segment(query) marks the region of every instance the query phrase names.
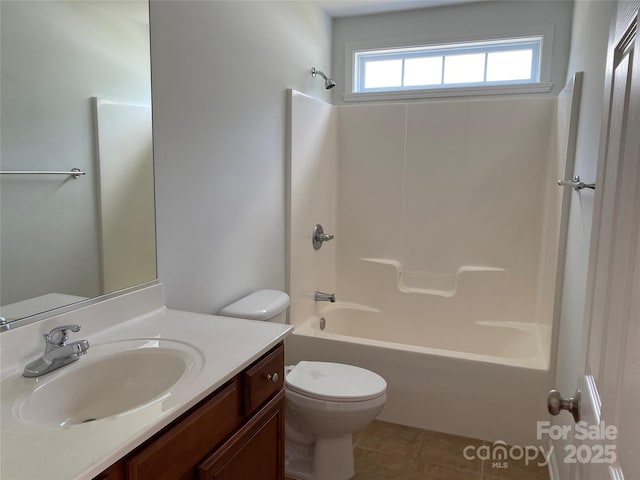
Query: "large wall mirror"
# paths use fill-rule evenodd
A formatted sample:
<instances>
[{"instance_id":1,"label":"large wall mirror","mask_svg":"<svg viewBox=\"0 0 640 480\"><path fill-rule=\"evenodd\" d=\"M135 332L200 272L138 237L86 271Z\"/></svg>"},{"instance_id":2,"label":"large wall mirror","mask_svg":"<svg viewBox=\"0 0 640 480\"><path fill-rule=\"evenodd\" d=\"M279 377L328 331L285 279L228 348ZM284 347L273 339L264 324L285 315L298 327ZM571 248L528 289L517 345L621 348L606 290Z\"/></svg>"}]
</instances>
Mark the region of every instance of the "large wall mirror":
<instances>
[{"instance_id":1,"label":"large wall mirror","mask_svg":"<svg viewBox=\"0 0 640 480\"><path fill-rule=\"evenodd\" d=\"M2 0L0 4L1 38L0 101L0 315L5 329L21 318L38 318L41 313L154 280L156 276L155 220L154 211L148 2L144 1L48 1ZM64 174L74 169L79 175Z\"/></svg>"}]
</instances>

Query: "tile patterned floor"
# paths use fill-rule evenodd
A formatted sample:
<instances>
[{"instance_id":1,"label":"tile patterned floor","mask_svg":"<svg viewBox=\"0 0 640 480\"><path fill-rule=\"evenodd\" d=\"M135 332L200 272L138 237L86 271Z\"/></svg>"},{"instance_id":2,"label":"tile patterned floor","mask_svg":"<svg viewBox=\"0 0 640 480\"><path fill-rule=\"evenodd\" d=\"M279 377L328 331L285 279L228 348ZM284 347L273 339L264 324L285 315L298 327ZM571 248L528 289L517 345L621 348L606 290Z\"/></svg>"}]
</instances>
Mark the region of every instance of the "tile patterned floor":
<instances>
[{"instance_id":1,"label":"tile patterned floor","mask_svg":"<svg viewBox=\"0 0 640 480\"><path fill-rule=\"evenodd\" d=\"M523 461L508 460L506 468L493 468L491 461L469 460L465 459L462 452L466 445L479 446L490 443L474 439L403 426L375 420L364 430L354 435L355 480L549 480L547 468L534 465L525 465Z\"/></svg>"}]
</instances>

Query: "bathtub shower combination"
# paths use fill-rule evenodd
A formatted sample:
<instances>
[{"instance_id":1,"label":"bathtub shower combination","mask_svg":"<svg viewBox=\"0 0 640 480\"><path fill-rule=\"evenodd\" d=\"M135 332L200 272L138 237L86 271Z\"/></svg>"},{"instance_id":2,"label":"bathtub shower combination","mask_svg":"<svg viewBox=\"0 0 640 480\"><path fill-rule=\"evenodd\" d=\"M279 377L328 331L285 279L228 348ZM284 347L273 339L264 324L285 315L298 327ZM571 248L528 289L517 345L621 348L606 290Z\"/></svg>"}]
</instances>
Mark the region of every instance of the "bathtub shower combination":
<instances>
[{"instance_id":1,"label":"bathtub shower combination","mask_svg":"<svg viewBox=\"0 0 640 480\"><path fill-rule=\"evenodd\" d=\"M523 445L536 444L536 421L548 419L544 400L552 379L551 367L561 272L568 193L556 185L556 180L573 170L569 132L580 90L578 78L567 85L559 97L438 101L396 104L332 106L291 90L289 97L289 196L288 201L290 322L296 327L287 344L288 361L319 360L355 364L381 374L388 382L388 399L380 419L407 425L488 440ZM336 238L316 250L311 242L314 225L319 223ZM335 292L336 303L314 300L316 291Z\"/></svg>"}]
</instances>

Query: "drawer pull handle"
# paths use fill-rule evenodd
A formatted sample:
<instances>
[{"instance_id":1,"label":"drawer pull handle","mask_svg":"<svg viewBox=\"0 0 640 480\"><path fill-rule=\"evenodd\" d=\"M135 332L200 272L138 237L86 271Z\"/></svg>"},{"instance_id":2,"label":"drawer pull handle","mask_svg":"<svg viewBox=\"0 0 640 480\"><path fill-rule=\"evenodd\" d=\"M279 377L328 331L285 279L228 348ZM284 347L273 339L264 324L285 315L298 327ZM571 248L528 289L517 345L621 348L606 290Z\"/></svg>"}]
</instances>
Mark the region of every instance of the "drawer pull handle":
<instances>
[{"instance_id":1,"label":"drawer pull handle","mask_svg":"<svg viewBox=\"0 0 640 480\"><path fill-rule=\"evenodd\" d=\"M273 383L277 383L279 379L279 377L278 373L274 373L272 374L268 374L266 378L267 378L267 380L272 382Z\"/></svg>"}]
</instances>

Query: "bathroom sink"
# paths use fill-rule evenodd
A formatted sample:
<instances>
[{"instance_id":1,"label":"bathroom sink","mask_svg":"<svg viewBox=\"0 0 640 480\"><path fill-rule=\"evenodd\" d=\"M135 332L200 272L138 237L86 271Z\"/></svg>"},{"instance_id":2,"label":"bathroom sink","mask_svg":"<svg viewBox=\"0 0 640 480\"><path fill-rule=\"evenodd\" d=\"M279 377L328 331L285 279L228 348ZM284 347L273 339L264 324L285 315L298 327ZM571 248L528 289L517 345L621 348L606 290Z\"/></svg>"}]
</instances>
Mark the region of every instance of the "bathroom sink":
<instances>
[{"instance_id":1,"label":"bathroom sink","mask_svg":"<svg viewBox=\"0 0 640 480\"><path fill-rule=\"evenodd\" d=\"M127 413L144 406L165 399L176 385L192 375L200 362L198 352L179 342L172 342L152 340L124 341L92 347L84 357L73 365L35 379L13 378L14 385L3 385L11 390L22 385L23 390L13 403L13 414L20 422L43 427L62 427L76 425Z\"/></svg>"}]
</instances>

